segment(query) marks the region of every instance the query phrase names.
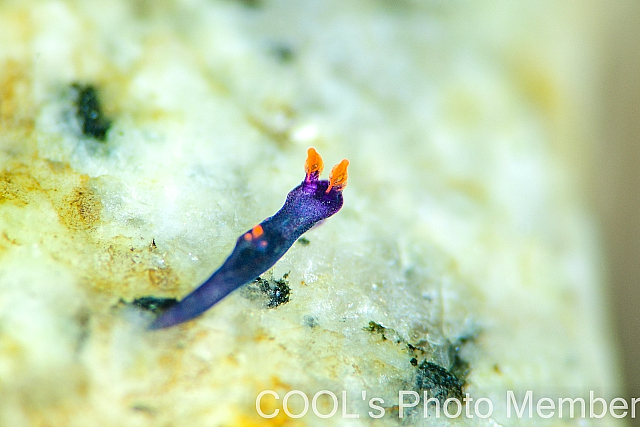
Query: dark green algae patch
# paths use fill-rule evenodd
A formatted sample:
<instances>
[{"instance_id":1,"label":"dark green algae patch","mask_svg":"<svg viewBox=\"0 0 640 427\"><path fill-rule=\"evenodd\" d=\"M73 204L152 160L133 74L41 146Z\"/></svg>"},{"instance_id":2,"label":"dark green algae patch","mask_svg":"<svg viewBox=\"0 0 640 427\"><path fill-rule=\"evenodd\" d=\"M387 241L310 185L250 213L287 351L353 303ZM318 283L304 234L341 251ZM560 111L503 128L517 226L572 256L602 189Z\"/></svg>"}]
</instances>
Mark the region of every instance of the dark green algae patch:
<instances>
[{"instance_id":1,"label":"dark green algae patch","mask_svg":"<svg viewBox=\"0 0 640 427\"><path fill-rule=\"evenodd\" d=\"M461 348L475 339L475 335L462 337L455 342L448 342L447 350L451 355L452 364L447 368L439 365L425 358L419 361L427 352L423 345L406 342L394 329L385 327L374 321L370 321L367 326L363 327L363 331L379 336L382 341L388 341L405 346L409 357L408 363L411 367L413 372L411 378L406 381L409 389L420 393L427 392L427 396L435 398L442 404L450 397L462 401L467 378L470 372L470 364L464 360L460 354Z\"/></svg>"}]
</instances>

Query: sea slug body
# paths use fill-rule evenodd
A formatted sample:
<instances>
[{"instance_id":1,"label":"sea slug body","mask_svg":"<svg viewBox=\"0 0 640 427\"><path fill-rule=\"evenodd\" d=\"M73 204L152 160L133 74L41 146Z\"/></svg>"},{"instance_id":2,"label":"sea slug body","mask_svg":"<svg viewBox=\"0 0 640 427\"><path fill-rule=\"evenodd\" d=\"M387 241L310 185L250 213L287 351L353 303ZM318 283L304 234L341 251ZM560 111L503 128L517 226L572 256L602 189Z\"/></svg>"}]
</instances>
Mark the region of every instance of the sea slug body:
<instances>
[{"instance_id":1,"label":"sea slug body","mask_svg":"<svg viewBox=\"0 0 640 427\"><path fill-rule=\"evenodd\" d=\"M275 214L241 235L236 242L235 248L220 268L216 271L199 287L177 304L168 309L152 322L148 329L161 329L185 322L200 315L240 286L255 279L270 268L282 257L301 235L317 224L339 211L343 204L342 192L346 186L348 161L344 159L334 167L328 180L319 180L323 167L322 159L315 149L309 148L305 168L306 176L302 183L290 191L282 208Z\"/></svg>"}]
</instances>

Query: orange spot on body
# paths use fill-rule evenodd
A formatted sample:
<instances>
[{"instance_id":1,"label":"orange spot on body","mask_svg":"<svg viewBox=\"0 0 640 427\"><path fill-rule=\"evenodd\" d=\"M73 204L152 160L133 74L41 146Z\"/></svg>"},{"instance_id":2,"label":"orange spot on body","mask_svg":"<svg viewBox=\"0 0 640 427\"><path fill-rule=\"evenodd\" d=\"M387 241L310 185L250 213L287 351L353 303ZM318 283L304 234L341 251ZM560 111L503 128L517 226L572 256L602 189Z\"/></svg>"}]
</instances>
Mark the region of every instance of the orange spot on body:
<instances>
[{"instance_id":1,"label":"orange spot on body","mask_svg":"<svg viewBox=\"0 0 640 427\"><path fill-rule=\"evenodd\" d=\"M264 231L261 225L255 225L250 231L245 233L243 237L245 241L250 242L256 239L259 239L264 233Z\"/></svg>"},{"instance_id":2,"label":"orange spot on body","mask_svg":"<svg viewBox=\"0 0 640 427\"><path fill-rule=\"evenodd\" d=\"M251 233L253 238L259 238L263 233L263 229L261 225L257 225L252 229Z\"/></svg>"},{"instance_id":3,"label":"orange spot on body","mask_svg":"<svg viewBox=\"0 0 640 427\"><path fill-rule=\"evenodd\" d=\"M308 149L308 156L305 164L306 180L307 182L318 178L322 171L324 167L323 161L321 157L313 147Z\"/></svg>"},{"instance_id":4,"label":"orange spot on body","mask_svg":"<svg viewBox=\"0 0 640 427\"><path fill-rule=\"evenodd\" d=\"M347 172L347 168L349 164L349 160L344 159L332 169L329 179L329 185L326 191L328 193L331 189L335 189L338 191L342 191L347 184L347 180L348 176Z\"/></svg>"}]
</instances>

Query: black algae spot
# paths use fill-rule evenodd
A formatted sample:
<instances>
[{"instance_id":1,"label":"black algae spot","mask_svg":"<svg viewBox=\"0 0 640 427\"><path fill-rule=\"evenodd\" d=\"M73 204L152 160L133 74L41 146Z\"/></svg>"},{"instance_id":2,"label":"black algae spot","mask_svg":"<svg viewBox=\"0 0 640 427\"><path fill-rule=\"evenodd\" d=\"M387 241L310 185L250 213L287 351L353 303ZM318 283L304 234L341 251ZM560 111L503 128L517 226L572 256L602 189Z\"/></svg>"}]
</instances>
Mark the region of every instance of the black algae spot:
<instances>
[{"instance_id":1,"label":"black algae spot","mask_svg":"<svg viewBox=\"0 0 640 427\"><path fill-rule=\"evenodd\" d=\"M273 47L272 51L275 57L282 63L288 63L292 62L295 56L293 49L285 45L278 45Z\"/></svg>"},{"instance_id":2,"label":"black algae spot","mask_svg":"<svg viewBox=\"0 0 640 427\"><path fill-rule=\"evenodd\" d=\"M459 381L462 387L466 384L466 379L470 372L470 367L469 363L462 359L459 354L456 353L454 357L452 367L451 365L450 371Z\"/></svg>"},{"instance_id":3,"label":"black algae spot","mask_svg":"<svg viewBox=\"0 0 640 427\"><path fill-rule=\"evenodd\" d=\"M177 304L178 301L174 298L167 298L155 297L152 296L148 297L143 297L133 300L132 304L137 307L157 314L162 312Z\"/></svg>"},{"instance_id":4,"label":"black algae spot","mask_svg":"<svg viewBox=\"0 0 640 427\"><path fill-rule=\"evenodd\" d=\"M299 243L304 246L306 246L310 244L310 241L304 237L302 237L297 240L297 243Z\"/></svg>"},{"instance_id":5,"label":"black algae spot","mask_svg":"<svg viewBox=\"0 0 640 427\"><path fill-rule=\"evenodd\" d=\"M102 111L97 91L93 85L82 85L77 83L72 86L77 91L76 108L76 115L82 126L82 130L84 135L100 141L105 141L107 132L111 125L111 121L105 117Z\"/></svg>"},{"instance_id":6,"label":"black algae spot","mask_svg":"<svg viewBox=\"0 0 640 427\"><path fill-rule=\"evenodd\" d=\"M250 299L255 299L256 295L262 295L267 296L266 307L272 309L280 306L289 302L290 294L290 288L288 285L288 272L280 279L274 279L273 277L266 279L259 277L247 285L246 288L245 296Z\"/></svg>"},{"instance_id":7,"label":"black algae spot","mask_svg":"<svg viewBox=\"0 0 640 427\"><path fill-rule=\"evenodd\" d=\"M425 354L425 348L421 345L420 344L412 345L413 344L407 342L406 344L408 351L412 354L419 353L423 355Z\"/></svg>"},{"instance_id":8,"label":"black algae spot","mask_svg":"<svg viewBox=\"0 0 640 427\"><path fill-rule=\"evenodd\" d=\"M452 362L449 370L460 382L463 387L465 386L467 378L470 372L470 364L466 361L465 361L461 355L462 349L469 343L473 342L477 337L477 333L478 332L463 336L450 345L450 355Z\"/></svg>"},{"instance_id":9,"label":"black algae spot","mask_svg":"<svg viewBox=\"0 0 640 427\"><path fill-rule=\"evenodd\" d=\"M370 320L369 325L363 328L364 331L379 335L383 341L390 340L397 344L405 342L400 336L393 328L385 327L380 324Z\"/></svg>"},{"instance_id":10,"label":"black algae spot","mask_svg":"<svg viewBox=\"0 0 640 427\"><path fill-rule=\"evenodd\" d=\"M80 330L76 345L76 353L80 353L89 337L90 331L89 323L90 319L90 311L86 308L82 308L76 314L75 318L78 323Z\"/></svg>"},{"instance_id":11,"label":"black algae spot","mask_svg":"<svg viewBox=\"0 0 640 427\"><path fill-rule=\"evenodd\" d=\"M239 0L237 1L246 7L254 9L257 9L264 5L262 0Z\"/></svg>"},{"instance_id":12,"label":"black algae spot","mask_svg":"<svg viewBox=\"0 0 640 427\"><path fill-rule=\"evenodd\" d=\"M410 363L412 366L416 366L418 365L418 361L416 357L410 359Z\"/></svg>"},{"instance_id":13,"label":"black algae spot","mask_svg":"<svg viewBox=\"0 0 640 427\"><path fill-rule=\"evenodd\" d=\"M132 410L148 414L148 415L153 416L157 415L158 411L154 408L146 405L140 404L131 407Z\"/></svg>"},{"instance_id":14,"label":"black algae spot","mask_svg":"<svg viewBox=\"0 0 640 427\"><path fill-rule=\"evenodd\" d=\"M458 378L449 371L438 365L425 360L419 365L415 381L415 386L417 390L421 392L426 391L429 398L434 397L442 404L449 398L453 398L461 400L463 395L462 390L462 385Z\"/></svg>"},{"instance_id":15,"label":"black algae spot","mask_svg":"<svg viewBox=\"0 0 640 427\"><path fill-rule=\"evenodd\" d=\"M306 325L312 328L316 327L318 324L318 323L315 318L311 316L305 315L303 319Z\"/></svg>"},{"instance_id":16,"label":"black algae spot","mask_svg":"<svg viewBox=\"0 0 640 427\"><path fill-rule=\"evenodd\" d=\"M387 337L385 333L386 328L383 326L373 321L370 321L367 327L365 327L362 329L368 332L379 334L381 336L382 340L387 340Z\"/></svg>"}]
</instances>

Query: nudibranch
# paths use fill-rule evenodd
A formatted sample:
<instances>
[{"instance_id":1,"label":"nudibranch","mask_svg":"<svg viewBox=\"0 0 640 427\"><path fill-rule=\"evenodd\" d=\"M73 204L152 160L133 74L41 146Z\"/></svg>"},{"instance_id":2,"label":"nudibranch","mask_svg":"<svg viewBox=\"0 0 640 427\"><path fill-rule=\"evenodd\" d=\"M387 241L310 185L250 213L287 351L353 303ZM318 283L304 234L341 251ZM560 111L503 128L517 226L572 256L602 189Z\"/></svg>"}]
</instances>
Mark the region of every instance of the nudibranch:
<instances>
[{"instance_id":1,"label":"nudibranch","mask_svg":"<svg viewBox=\"0 0 640 427\"><path fill-rule=\"evenodd\" d=\"M192 319L200 315L237 288L255 279L269 269L284 255L300 236L315 225L338 212L343 204L343 191L347 183L347 172L348 160L344 159L332 169L329 180L320 180L320 175L323 169L323 160L314 148L309 148L305 168L306 176L302 183L290 191L282 208L275 214L241 235L236 242L235 248L220 268L216 271L200 286L178 303L163 313L150 324L149 329L166 328Z\"/></svg>"}]
</instances>

